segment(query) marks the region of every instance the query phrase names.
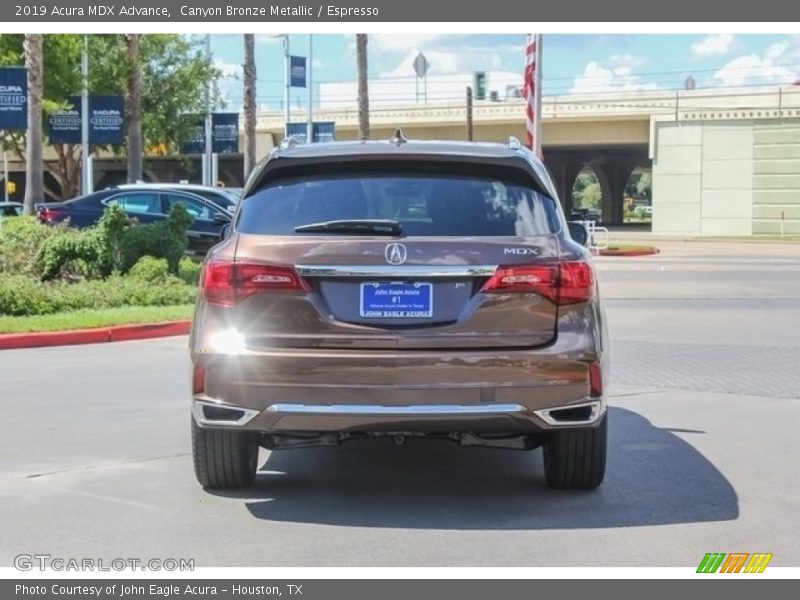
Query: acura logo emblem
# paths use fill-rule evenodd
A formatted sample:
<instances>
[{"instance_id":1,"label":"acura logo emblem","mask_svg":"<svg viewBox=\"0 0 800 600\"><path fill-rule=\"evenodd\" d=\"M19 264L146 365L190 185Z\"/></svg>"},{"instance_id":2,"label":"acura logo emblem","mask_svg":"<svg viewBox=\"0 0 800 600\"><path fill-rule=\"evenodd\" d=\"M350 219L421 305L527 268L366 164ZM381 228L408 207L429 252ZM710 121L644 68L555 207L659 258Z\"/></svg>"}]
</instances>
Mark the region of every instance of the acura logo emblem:
<instances>
[{"instance_id":1,"label":"acura logo emblem","mask_svg":"<svg viewBox=\"0 0 800 600\"><path fill-rule=\"evenodd\" d=\"M397 243L391 243L386 246L384 254L387 262L394 265L399 265L405 263L407 256L407 250L404 244Z\"/></svg>"}]
</instances>

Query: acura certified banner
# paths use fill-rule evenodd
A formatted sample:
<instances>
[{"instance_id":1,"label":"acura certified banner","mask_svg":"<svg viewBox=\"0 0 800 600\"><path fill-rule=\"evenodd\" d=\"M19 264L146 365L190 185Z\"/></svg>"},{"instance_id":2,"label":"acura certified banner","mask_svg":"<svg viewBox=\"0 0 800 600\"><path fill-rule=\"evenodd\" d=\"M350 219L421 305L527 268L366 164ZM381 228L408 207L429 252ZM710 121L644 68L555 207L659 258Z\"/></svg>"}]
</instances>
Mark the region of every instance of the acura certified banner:
<instances>
[{"instance_id":1,"label":"acura certified banner","mask_svg":"<svg viewBox=\"0 0 800 600\"><path fill-rule=\"evenodd\" d=\"M120 96L89 96L89 143L97 145L119 145L124 143L125 136L124 127L124 99ZM66 107L49 115L48 120L48 135L51 143L76 144L81 143L82 113L81 97L77 96L71 96Z\"/></svg>"},{"instance_id":2,"label":"acura certified banner","mask_svg":"<svg viewBox=\"0 0 800 600\"><path fill-rule=\"evenodd\" d=\"M21 130L27 127L27 70L19 67L2 67L0 71L0 130Z\"/></svg>"},{"instance_id":3,"label":"acura certified banner","mask_svg":"<svg viewBox=\"0 0 800 600\"><path fill-rule=\"evenodd\" d=\"M219 154L238 153L239 129L239 113L212 113L212 151ZM200 114L187 117L193 121L189 135L181 145L181 153L186 154L199 154L205 152L205 118Z\"/></svg>"}]
</instances>

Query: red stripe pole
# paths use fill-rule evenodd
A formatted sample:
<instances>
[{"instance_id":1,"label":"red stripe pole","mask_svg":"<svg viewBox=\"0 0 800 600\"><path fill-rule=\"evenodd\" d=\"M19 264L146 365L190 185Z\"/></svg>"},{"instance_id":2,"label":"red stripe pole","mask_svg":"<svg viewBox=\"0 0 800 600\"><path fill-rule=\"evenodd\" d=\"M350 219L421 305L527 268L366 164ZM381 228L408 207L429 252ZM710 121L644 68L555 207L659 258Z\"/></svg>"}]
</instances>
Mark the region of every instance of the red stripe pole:
<instances>
[{"instance_id":1,"label":"red stripe pole","mask_svg":"<svg viewBox=\"0 0 800 600\"><path fill-rule=\"evenodd\" d=\"M526 41L523 94L526 104L526 146L542 158L541 139L541 62L542 34L528 34Z\"/></svg>"}]
</instances>

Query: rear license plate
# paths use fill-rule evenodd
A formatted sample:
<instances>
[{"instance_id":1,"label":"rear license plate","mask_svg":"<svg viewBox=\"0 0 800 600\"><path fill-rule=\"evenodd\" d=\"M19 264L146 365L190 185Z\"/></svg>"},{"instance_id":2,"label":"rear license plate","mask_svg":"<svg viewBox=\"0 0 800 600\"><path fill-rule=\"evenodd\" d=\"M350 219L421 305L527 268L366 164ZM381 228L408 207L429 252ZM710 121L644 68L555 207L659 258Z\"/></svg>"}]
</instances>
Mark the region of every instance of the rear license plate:
<instances>
[{"instance_id":1,"label":"rear license plate","mask_svg":"<svg viewBox=\"0 0 800 600\"><path fill-rule=\"evenodd\" d=\"M361 284L360 293L360 316L364 318L432 318L433 312L432 283L367 282Z\"/></svg>"}]
</instances>

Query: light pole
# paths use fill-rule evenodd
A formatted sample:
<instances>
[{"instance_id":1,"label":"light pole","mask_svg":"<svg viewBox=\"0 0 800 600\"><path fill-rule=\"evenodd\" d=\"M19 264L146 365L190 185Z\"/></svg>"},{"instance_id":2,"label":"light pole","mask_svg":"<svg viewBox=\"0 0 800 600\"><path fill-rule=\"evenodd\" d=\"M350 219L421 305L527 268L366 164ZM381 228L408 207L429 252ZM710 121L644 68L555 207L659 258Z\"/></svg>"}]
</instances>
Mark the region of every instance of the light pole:
<instances>
[{"instance_id":1,"label":"light pole","mask_svg":"<svg viewBox=\"0 0 800 600\"><path fill-rule=\"evenodd\" d=\"M209 186L213 185L212 177L213 167L213 159L212 155L213 149L213 136L212 121L211 98L211 83L210 79L206 82L205 93L205 105L206 110L205 119L205 138L204 159L203 184ZM212 62L210 34L206 34L205 41L205 47L206 59L210 68Z\"/></svg>"},{"instance_id":2,"label":"light pole","mask_svg":"<svg viewBox=\"0 0 800 600\"><path fill-rule=\"evenodd\" d=\"M89 194L92 190L90 157L89 154L89 122L90 118L89 111L88 84L88 35L84 34L84 44L81 65L82 84L81 105L81 135L82 157L82 173L81 186L83 195Z\"/></svg>"},{"instance_id":3,"label":"light pole","mask_svg":"<svg viewBox=\"0 0 800 600\"><path fill-rule=\"evenodd\" d=\"M313 93L312 89L313 81L312 77L313 63L313 34L309 34L309 47L307 65L307 87L308 97L307 120L307 124L306 143L313 143L313 110L312 106L313 100Z\"/></svg>"},{"instance_id":4,"label":"light pole","mask_svg":"<svg viewBox=\"0 0 800 600\"><path fill-rule=\"evenodd\" d=\"M282 38L283 42L285 63L284 68L285 81L284 100L285 125L284 132L284 138L288 137L288 133L290 118L290 97L291 75L290 55L289 34L268 34L267 37L274 38Z\"/></svg>"},{"instance_id":5,"label":"light pole","mask_svg":"<svg viewBox=\"0 0 800 600\"><path fill-rule=\"evenodd\" d=\"M284 100L285 104L285 128L284 137L288 137L288 133L290 120L290 96L291 74L290 57L289 34L282 34L284 45L285 69L285 96Z\"/></svg>"}]
</instances>

